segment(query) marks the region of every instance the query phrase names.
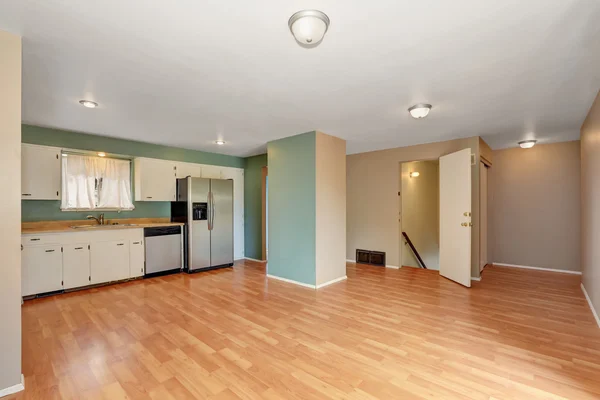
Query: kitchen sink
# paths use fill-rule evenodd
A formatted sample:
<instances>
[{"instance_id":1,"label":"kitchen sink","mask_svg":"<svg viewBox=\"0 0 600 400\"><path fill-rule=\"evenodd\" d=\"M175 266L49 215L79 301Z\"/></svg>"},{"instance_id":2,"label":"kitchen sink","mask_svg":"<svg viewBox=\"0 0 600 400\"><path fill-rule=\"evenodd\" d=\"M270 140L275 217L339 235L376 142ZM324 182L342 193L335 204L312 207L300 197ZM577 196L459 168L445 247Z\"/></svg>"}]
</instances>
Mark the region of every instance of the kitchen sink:
<instances>
[{"instance_id":1,"label":"kitchen sink","mask_svg":"<svg viewBox=\"0 0 600 400\"><path fill-rule=\"evenodd\" d=\"M83 225L71 226L72 229L99 229L97 228L107 229L119 227L127 227L138 226L138 224L119 224L101 225L95 224L97 225Z\"/></svg>"}]
</instances>

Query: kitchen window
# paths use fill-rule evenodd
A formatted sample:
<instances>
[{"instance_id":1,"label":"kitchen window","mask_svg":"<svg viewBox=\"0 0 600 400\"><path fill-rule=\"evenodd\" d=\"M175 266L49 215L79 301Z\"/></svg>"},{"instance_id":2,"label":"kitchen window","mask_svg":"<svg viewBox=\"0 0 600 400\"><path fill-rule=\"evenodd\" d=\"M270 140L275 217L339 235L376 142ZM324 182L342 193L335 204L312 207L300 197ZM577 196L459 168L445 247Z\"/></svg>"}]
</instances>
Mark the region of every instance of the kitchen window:
<instances>
[{"instance_id":1,"label":"kitchen window","mask_svg":"<svg viewBox=\"0 0 600 400\"><path fill-rule=\"evenodd\" d=\"M62 162L62 191L61 210L66 211L109 210L130 210L134 209L132 201L131 169L131 161L120 159L82 155L63 153Z\"/></svg>"}]
</instances>

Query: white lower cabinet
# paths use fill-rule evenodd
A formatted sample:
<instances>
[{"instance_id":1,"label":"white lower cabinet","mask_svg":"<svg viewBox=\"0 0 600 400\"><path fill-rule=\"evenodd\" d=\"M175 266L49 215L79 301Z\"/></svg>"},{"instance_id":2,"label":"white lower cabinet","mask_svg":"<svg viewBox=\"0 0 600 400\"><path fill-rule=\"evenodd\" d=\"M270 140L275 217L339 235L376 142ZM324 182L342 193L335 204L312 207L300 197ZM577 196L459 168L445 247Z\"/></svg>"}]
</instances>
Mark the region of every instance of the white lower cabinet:
<instances>
[{"instance_id":1,"label":"white lower cabinet","mask_svg":"<svg viewBox=\"0 0 600 400\"><path fill-rule=\"evenodd\" d=\"M94 284L115 281L129 278L129 241L125 240L117 240L115 241L99 242L91 244L91 283Z\"/></svg>"},{"instance_id":2,"label":"white lower cabinet","mask_svg":"<svg viewBox=\"0 0 600 400\"><path fill-rule=\"evenodd\" d=\"M86 286L90 284L90 253L89 246L86 242L85 244L71 244L63 246L63 282L64 289L71 289Z\"/></svg>"},{"instance_id":3,"label":"white lower cabinet","mask_svg":"<svg viewBox=\"0 0 600 400\"><path fill-rule=\"evenodd\" d=\"M130 249L129 272L129 277L133 278L142 276L144 275L145 257L145 249L143 240L132 240L130 243Z\"/></svg>"},{"instance_id":4,"label":"white lower cabinet","mask_svg":"<svg viewBox=\"0 0 600 400\"><path fill-rule=\"evenodd\" d=\"M145 266L145 243L142 228L122 229L114 229L109 228L83 232L25 234L22 237L22 296L29 296L66 289L72 289L144 276Z\"/></svg>"},{"instance_id":5,"label":"white lower cabinet","mask_svg":"<svg viewBox=\"0 0 600 400\"><path fill-rule=\"evenodd\" d=\"M46 245L44 246L38 246L24 247L22 254L22 296L27 296L35 294L50 292L63 289L62 280L62 273L63 265L61 245Z\"/></svg>"}]
</instances>

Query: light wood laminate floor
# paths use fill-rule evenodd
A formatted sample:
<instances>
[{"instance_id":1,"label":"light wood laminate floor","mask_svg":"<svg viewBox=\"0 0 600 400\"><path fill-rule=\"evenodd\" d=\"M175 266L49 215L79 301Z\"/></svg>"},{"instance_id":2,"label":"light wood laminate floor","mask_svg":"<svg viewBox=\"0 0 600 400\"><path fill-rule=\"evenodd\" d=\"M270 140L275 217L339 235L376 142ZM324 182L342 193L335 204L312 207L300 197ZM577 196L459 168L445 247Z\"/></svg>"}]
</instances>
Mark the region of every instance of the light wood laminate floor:
<instances>
[{"instance_id":1,"label":"light wood laminate floor","mask_svg":"<svg viewBox=\"0 0 600 400\"><path fill-rule=\"evenodd\" d=\"M246 261L232 268L191 275L180 274L27 301L23 307L23 369L26 391L9 398L48 399L206 399L490 399L600 399L600 331L580 290L580 276L496 267L485 268L482 280L468 289L446 280L433 271L404 268L398 270L347 264L348 280L317 291L266 278L263 264Z\"/></svg>"}]
</instances>

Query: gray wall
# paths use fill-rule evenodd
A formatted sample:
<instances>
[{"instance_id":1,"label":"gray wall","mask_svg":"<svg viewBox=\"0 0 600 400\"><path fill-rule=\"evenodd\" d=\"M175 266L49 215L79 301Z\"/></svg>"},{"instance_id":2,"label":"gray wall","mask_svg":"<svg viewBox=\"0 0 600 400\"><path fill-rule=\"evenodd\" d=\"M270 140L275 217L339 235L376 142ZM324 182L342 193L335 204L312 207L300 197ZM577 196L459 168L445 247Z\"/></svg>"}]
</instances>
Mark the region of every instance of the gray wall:
<instances>
[{"instance_id":1,"label":"gray wall","mask_svg":"<svg viewBox=\"0 0 600 400\"><path fill-rule=\"evenodd\" d=\"M600 93L599 93L581 129L581 150L582 218L582 260L583 284L597 312L600 312Z\"/></svg>"},{"instance_id":2,"label":"gray wall","mask_svg":"<svg viewBox=\"0 0 600 400\"><path fill-rule=\"evenodd\" d=\"M20 384L21 380L21 261L20 246L21 184L20 180L21 150L21 38L5 32L0 31L0 162L0 187L2 187L2 205L0 209L0 219L2 226L0 233L0 253L2 257L0 264L0 383L0 390Z\"/></svg>"},{"instance_id":3,"label":"gray wall","mask_svg":"<svg viewBox=\"0 0 600 400\"><path fill-rule=\"evenodd\" d=\"M554 144L538 145L530 149L512 148L493 152L493 165L489 172L488 194L490 199L489 218L490 226L488 230L490 257L493 262L556 269L581 271L581 190L580 171L581 161L579 140Z\"/></svg>"}]
</instances>

